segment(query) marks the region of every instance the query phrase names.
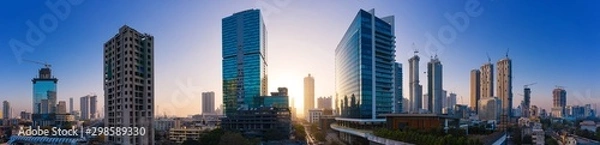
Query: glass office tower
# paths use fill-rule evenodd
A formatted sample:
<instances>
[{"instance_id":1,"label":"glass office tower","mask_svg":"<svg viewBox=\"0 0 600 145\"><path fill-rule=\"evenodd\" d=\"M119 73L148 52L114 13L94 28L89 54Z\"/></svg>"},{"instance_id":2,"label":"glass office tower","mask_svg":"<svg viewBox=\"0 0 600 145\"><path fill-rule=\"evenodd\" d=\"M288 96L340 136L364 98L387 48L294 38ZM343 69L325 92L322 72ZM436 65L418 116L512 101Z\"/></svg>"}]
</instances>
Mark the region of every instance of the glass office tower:
<instances>
[{"instance_id":1,"label":"glass office tower","mask_svg":"<svg viewBox=\"0 0 600 145\"><path fill-rule=\"evenodd\" d=\"M32 113L35 114L47 113L51 113L52 108L48 108L42 109L42 106L55 106L56 100L57 83L58 79L51 76L51 69L49 68L43 68L39 70L39 74L37 78L32 79L33 86ZM53 104L49 104L43 105L42 102L43 99L48 100L48 103L55 103ZM44 110L48 110L50 111L43 112L41 111Z\"/></svg>"},{"instance_id":2,"label":"glass office tower","mask_svg":"<svg viewBox=\"0 0 600 145\"><path fill-rule=\"evenodd\" d=\"M252 9L233 14L233 15L222 19L222 54L223 100L223 104L225 104L225 114L235 113L238 108L254 108L259 107L260 103L259 96L267 96L267 62L266 29L259 9Z\"/></svg>"},{"instance_id":3,"label":"glass office tower","mask_svg":"<svg viewBox=\"0 0 600 145\"><path fill-rule=\"evenodd\" d=\"M374 15L374 10L368 11L360 10L354 19L335 50L336 92L341 117L346 118L369 119L379 119L377 115L381 114L392 113L394 86L393 72L395 60L394 16L390 16L382 18L379 18Z\"/></svg>"}]
</instances>

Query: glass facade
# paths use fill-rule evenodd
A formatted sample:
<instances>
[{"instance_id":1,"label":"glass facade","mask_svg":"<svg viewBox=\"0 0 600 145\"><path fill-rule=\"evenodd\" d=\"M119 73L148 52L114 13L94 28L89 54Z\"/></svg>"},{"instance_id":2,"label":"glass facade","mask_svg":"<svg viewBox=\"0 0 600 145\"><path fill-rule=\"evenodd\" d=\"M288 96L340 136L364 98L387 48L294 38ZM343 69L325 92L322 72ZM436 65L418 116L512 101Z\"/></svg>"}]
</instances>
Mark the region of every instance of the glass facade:
<instances>
[{"instance_id":1,"label":"glass facade","mask_svg":"<svg viewBox=\"0 0 600 145\"><path fill-rule=\"evenodd\" d=\"M336 91L338 105L335 107L340 108L340 116L348 118L375 119L384 117L377 117L378 114L388 113L392 113L394 88L393 85L393 67L395 60L395 37L393 33L393 16L382 18L375 17L373 10L368 12L360 10L343 37L335 51Z\"/></svg>"},{"instance_id":2,"label":"glass facade","mask_svg":"<svg viewBox=\"0 0 600 145\"><path fill-rule=\"evenodd\" d=\"M266 32L264 23L260 11L252 9L236 13L231 16L222 19L222 45L223 99L223 104L225 104L225 113L230 114L235 112L237 108L255 108L260 106L259 96L267 96L267 79Z\"/></svg>"},{"instance_id":3,"label":"glass facade","mask_svg":"<svg viewBox=\"0 0 600 145\"><path fill-rule=\"evenodd\" d=\"M395 90L394 95L394 109L393 113L401 113L406 110L403 110L403 91L402 82L403 84L402 78L403 80L402 73L402 64L396 62L395 64L394 62L394 86Z\"/></svg>"},{"instance_id":4,"label":"glass facade","mask_svg":"<svg viewBox=\"0 0 600 145\"><path fill-rule=\"evenodd\" d=\"M288 108L289 106L289 97L287 96L262 96L263 102L261 103L265 106L263 107L271 107L284 108Z\"/></svg>"},{"instance_id":5,"label":"glass facade","mask_svg":"<svg viewBox=\"0 0 600 145\"><path fill-rule=\"evenodd\" d=\"M57 83L58 79L54 78L50 78L50 70L47 68L43 68L45 69L40 70L40 78L34 78L32 81L33 85L33 89L32 112L33 114L37 114L42 113L42 107L43 105L41 104L43 99L50 100L54 99L55 100L57 88Z\"/></svg>"}]
</instances>

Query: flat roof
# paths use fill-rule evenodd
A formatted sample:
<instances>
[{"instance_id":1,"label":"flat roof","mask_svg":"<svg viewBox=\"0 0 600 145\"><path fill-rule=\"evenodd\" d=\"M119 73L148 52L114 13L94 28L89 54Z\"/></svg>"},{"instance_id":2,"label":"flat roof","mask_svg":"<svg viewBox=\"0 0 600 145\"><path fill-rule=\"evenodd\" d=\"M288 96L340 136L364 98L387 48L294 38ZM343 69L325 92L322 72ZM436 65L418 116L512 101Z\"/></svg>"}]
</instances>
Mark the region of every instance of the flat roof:
<instances>
[{"instance_id":1,"label":"flat roof","mask_svg":"<svg viewBox=\"0 0 600 145\"><path fill-rule=\"evenodd\" d=\"M381 114L378 116L393 117L438 117L445 118L458 119L460 118L448 115L432 114Z\"/></svg>"},{"instance_id":2,"label":"flat roof","mask_svg":"<svg viewBox=\"0 0 600 145\"><path fill-rule=\"evenodd\" d=\"M370 122L386 122L386 119L364 119L352 118L348 118L336 117L335 120L346 121L359 122L363 123Z\"/></svg>"}]
</instances>

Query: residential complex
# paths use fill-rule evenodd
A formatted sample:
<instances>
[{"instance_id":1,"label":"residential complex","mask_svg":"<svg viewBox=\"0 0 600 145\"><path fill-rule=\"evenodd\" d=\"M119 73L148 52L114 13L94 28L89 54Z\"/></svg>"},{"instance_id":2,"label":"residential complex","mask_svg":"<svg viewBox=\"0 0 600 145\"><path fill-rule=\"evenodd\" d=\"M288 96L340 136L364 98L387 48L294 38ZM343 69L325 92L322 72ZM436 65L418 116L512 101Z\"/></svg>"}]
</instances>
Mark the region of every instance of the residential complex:
<instances>
[{"instance_id":1,"label":"residential complex","mask_svg":"<svg viewBox=\"0 0 600 145\"><path fill-rule=\"evenodd\" d=\"M497 62L497 97L499 97L502 101L502 113L503 117L506 117L501 121L508 124L511 119L512 113L513 94L512 93L512 60L508 57L508 53L507 56Z\"/></svg>"},{"instance_id":2,"label":"residential complex","mask_svg":"<svg viewBox=\"0 0 600 145\"><path fill-rule=\"evenodd\" d=\"M124 24L119 30L118 33L104 43L104 57L103 64L104 71L103 75L104 91L104 127L144 127L148 129L145 136L107 136L106 139L111 144L154 144L154 130L149 129L153 127L154 111L154 107L155 103L154 98L154 69L154 37L148 34L142 33Z\"/></svg>"},{"instance_id":3,"label":"residential complex","mask_svg":"<svg viewBox=\"0 0 600 145\"><path fill-rule=\"evenodd\" d=\"M97 111L96 105L97 107L97 96L95 95L87 95L80 98L80 119L85 120L87 120L96 119L97 115L96 113Z\"/></svg>"},{"instance_id":4,"label":"residential complex","mask_svg":"<svg viewBox=\"0 0 600 145\"><path fill-rule=\"evenodd\" d=\"M202 114L211 114L215 112L215 93L213 92L203 92L202 95Z\"/></svg>"},{"instance_id":5,"label":"residential complex","mask_svg":"<svg viewBox=\"0 0 600 145\"><path fill-rule=\"evenodd\" d=\"M488 61L488 62L481 66L480 71L480 96L481 99L494 96L494 75L493 64Z\"/></svg>"},{"instance_id":6,"label":"residential complex","mask_svg":"<svg viewBox=\"0 0 600 145\"><path fill-rule=\"evenodd\" d=\"M11 107L9 102L5 100L4 102L3 100L2 107L2 119L8 119L12 118L12 112Z\"/></svg>"},{"instance_id":7,"label":"residential complex","mask_svg":"<svg viewBox=\"0 0 600 145\"><path fill-rule=\"evenodd\" d=\"M563 88L559 87L557 88L556 88L552 91L553 101L553 107L551 110L551 115L554 117L564 117L566 112L567 93Z\"/></svg>"},{"instance_id":8,"label":"residential complex","mask_svg":"<svg viewBox=\"0 0 600 145\"><path fill-rule=\"evenodd\" d=\"M304 115L308 117L309 113L308 111L315 108L314 101L315 94L314 93L315 86L314 84L314 80L313 76L310 75L312 74L308 74L308 76L304 78ZM307 117L306 117L307 121L311 121L307 119L309 118Z\"/></svg>"},{"instance_id":9,"label":"residential complex","mask_svg":"<svg viewBox=\"0 0 600 145\"><path fill-rule=\"evenodd\" d=\"M317 108L324 109L332 109L332 97L330 96L328 97L321 97L317 98L317 102L318 106Z\"/></svg>"},{"instance_id":10,"label":"residential complex","mask_svg":"<svg viewBox=\"0 0 600 145\"><path fill-rule=\"evenodd\" d=\"M474 110L476 114L478 110L478 101L480 100L481 96L480 90L481 86L480 82L481 82L480 76L482 72L477 69L473 69L475 70L471 70L470 77L470 106L471 110Z\"/></svg>"},{"instance_id":11,"label":"residential complex","mask_svg":"<svg viewBox=\"0 0 600 145\"><path fill-rule=\"evenodd\" d=\"M419 62L420 58L417 54L416 55L417 51L415 51L415 55L409 59L409 101L412 102L408 104L410 105L408 112L418 112L423 109L422 108L422 102L423 104L422 98L423 94L422 93L422 87L419 83L419 73L420 75L419 68Z\"/></svg>"}]
</instances>

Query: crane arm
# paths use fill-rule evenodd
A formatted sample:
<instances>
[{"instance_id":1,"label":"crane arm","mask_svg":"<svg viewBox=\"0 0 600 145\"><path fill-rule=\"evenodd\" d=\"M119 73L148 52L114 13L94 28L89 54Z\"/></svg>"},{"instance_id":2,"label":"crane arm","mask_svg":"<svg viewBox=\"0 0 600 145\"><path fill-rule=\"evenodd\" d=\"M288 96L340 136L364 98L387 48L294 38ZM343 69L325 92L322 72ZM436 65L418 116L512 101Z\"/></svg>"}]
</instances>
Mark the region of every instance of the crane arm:
<instances>
[{"instance_id":1,"label":"crane arm","mask_svg":"<svg viewBox=\"0 0 600 145\"><path fill-rule=\"evenodd\" d=\"M46 62L43 62L31 60L24 59L24 61L25 61L38 64L43 65L47 68L50 68L51 66L52 65Z\"/></svg>"}]
</instances>

